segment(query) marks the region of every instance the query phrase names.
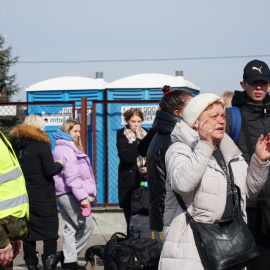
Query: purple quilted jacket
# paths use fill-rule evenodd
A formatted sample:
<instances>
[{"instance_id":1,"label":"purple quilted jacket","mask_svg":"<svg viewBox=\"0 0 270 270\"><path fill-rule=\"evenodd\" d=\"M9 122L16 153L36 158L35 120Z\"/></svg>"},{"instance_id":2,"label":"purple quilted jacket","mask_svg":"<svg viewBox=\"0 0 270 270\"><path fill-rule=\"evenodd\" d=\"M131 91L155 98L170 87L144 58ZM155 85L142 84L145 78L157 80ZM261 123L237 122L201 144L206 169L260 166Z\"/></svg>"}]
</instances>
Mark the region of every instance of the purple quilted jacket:
<instances>
[{"instance_id":1,"label":"purple quilted jacket","mask_svg":"<svg viewBox=\"0 0 270 270\"><path fill-rule=\"evenodd\" d=\"M58 139L55 143L55 149L53 150L53 154L54 160L61 160L65 162L64 168L58 175L54 176L56 195L60 195L72 192L78 201L80 201L88 197L89 195L96 196L96 184L92 170L89 158L86 154L80 151L72 142L62 139Z\"/></svg>"}]
</instances>

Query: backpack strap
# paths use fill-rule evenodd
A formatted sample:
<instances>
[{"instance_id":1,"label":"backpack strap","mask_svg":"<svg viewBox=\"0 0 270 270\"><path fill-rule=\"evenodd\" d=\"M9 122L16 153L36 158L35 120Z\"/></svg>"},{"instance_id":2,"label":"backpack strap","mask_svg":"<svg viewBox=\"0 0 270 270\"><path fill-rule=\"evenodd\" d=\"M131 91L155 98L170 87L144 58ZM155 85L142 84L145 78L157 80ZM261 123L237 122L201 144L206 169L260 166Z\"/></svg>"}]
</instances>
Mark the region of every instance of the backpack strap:
<instances>
[{"instance_id":1,"label":"backpack strap","mask_svg":"<svg viewBox=\"0 0 270 270\"><path fill-rule=\"evenodd\" d=\"M240 109L237 107L234 106L229 108L231 112L232 118L232 127L230 136L233 140L235 144L236 143L239 137L241 128L241 116Z\"/></svg>"}]
</instances>

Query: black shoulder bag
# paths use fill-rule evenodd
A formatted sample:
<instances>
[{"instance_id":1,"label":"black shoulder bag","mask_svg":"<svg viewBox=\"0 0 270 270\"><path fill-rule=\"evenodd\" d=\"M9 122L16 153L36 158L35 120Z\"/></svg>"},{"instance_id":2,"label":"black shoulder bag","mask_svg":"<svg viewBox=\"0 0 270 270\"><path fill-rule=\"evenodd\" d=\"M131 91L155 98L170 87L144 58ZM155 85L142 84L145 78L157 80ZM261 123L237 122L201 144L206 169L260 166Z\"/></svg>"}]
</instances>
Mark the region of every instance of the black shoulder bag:
<instances>
[{"instance_id":1,"label":"black shoulder bag","mask_svg":"<svg viewBox=\"0 0 270 270\"><path fill-rule=\"evenodd\" d=\"M148 187L140 187L132 192L131 197L131 209L132 215L140 214L143 215L149 215L149 208Z\"/></svg>"},{"instance_id":2,"label":"black shoulder bag","mask_svg":"<svg viewBox=\"0 0 270 270\"><path fill-rule=\"evenodd\" d=\"M254 240L241 214L238 204L236 202L231 219L225 221L217 222L213 224L208 224L195 221L191 215L190 215L182 198L178 193L174 192L178 201L185 213L187 222L192 229L196 246L202 263L205 269L210 270L229 270L240 269L255 261L260 254L257 248ZM234 181L231 167L229 163L229 169L233 187L234 185ZM234 192L235 203L237 200Z\"/></svg>"},{"instance_id":3,"label":"black shoulder bag","mask_svg":"<svg viewBox=\"0 0 270 270\"><path fill-rule=\"evenodd\" d=\"M155 270L158 268L159 259L161 252L162 248L162 244L158 242L154 239L142 238L129 238L125 235L121 233L115 233L107 243L104 250L104 270L127 270L131 269L136 270L142 269Z\"/></svg>"}]
</instances>

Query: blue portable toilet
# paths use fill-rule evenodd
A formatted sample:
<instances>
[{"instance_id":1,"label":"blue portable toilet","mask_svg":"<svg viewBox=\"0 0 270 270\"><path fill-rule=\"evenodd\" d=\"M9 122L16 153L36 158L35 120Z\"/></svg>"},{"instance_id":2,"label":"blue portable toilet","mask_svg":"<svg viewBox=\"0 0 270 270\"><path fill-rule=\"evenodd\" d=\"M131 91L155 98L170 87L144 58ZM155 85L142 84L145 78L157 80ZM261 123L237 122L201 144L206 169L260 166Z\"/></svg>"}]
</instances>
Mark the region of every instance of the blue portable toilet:
<instances>
[{"instance_id":1,"label":"blue portable toilet","mask_svg":"<svg viewBox=\"0 0 270 270\"><path fill-rule=\"evenodd\" d=\"M92 100L104 100L104 92L105 88L108 83L103 80L103 76L102 72L96 72L96 79L90 78L88 77L72 76L59 77L47 80L42 81L32 85L26 89L27 95L27 99L29 102L56 101L75 101L76 108L81 108L81 97L87 97L87 106L90 107L92 106ZM49 119L50 114L56 114L60 111L65 117L65 112L62 111L68 111L67 107L64 110L61 104L58 109L53 106L51 108L47 105L41 106L29 106L29 113L34 114L39 114L44 118ZM62 123L59 123L59 125L47 123L46 126L46 131L50 137L52 144L52 148L54 148L54 140L51 135L60 127ZM92 160L92 127L91 122L88 126L88 154ZM66 118L71 117L70 112L66 114ZM91 113L89 112L88 120L91 121ZM46 115L43 113L46 112Z\"/></svg>"},{"instance_id":2,"label":"blue portable toilet","mask_svg":"<svg viewBox=\"0 0 270 270\"><path fill-rule=\"evenodd\" d=\"M172 76L164 74L149 73L130 76L114 81L107 86L106 92L107 100L115 100L119 101L124 100L160 100L163 95L162 89L164 85L169 85L172 90L177 89L183 89L190 90L194 96L200 93L200 88L194 84L184 79L182 71L176 71L176 76ZM117 130L123 128L125 124L123 123L122 116L123 111L131 107L141 107L145 117L148 116L147 119L151 118L151 121L144 121L142 126L148 130L152 127L152 123L155 116L155 112L158 108L158 103L134 103L130 104L126 103L118 103L114 104L108 103L107 108L107 121L108 133L107 137L108 149L107 157L108 165L107 169L108 193L108 198L107 196L108 203L118 203L118 194L117 190L118 182L118 166L119 162L118 153L116 145ZM99 170L98 171L98 178L104 177L104 172ZM101 144L97 146L98 154L104 146ZM97 164L105 159L99 154Z\"/></svg>"}]
</instances>

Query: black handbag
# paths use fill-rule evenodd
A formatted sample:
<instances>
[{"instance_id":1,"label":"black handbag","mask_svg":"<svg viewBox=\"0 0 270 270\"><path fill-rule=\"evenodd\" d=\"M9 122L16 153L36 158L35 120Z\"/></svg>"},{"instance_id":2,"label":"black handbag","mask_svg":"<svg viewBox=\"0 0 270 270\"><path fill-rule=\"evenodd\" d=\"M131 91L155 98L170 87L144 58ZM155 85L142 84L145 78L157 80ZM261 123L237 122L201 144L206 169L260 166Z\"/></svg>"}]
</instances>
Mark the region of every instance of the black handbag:
<instances>
[{"instance_id":1,"label":"black handbag","mask_svg":"<svg viewBox=\"0 0 270 270\"><path fill-rule=\"evenodd\" d=\"M192 229L196 246L202 263L205 269L210 270L232 270L240 269L255 261L260 254L250 231L244 221L237 203L235 203L235 208L232 216L229 220L212 224L208 224L195 221L192 216L188 212L186 206L182 198L178 193L174 192L177 199L182 208L185 212L187 222ZM232 181L232 185L234 185L233 176L230 164L229 167Z\"/></svg>"},{"instance_id":2,"label":"black handbag","mask_svg":"<svg viewBox=\"0 0 270 270\"><path fill-rule=\"evenodd\" d=\"M132 192L131 199L131 211L132 215L140 214L143 215L148 215L149 213L149 202L148 187L140 187Z\"/></svg>"}]
</instances>

